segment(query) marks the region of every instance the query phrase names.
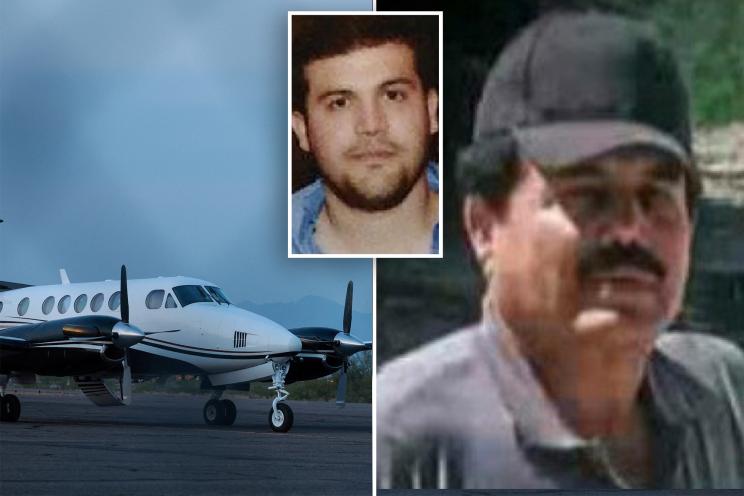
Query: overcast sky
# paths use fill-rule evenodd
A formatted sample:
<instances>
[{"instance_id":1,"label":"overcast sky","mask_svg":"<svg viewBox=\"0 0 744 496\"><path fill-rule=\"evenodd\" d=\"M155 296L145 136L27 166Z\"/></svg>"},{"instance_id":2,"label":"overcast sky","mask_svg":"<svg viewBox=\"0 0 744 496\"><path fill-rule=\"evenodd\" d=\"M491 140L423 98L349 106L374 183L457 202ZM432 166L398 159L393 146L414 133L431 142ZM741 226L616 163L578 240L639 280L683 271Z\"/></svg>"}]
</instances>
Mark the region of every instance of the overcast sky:
<instances>
[{"instance_id":1,"label":"overcast sky","mask_svg":"<svg viewBox=\"0 0 744 496\"><path fill-rule=\"evenodd\" d=\"M316 294L342 303L347 279L355 280L355 310L371 312L372 263L367 260L287 260L287 10L371 10L371 0L249 1L160 0L154 1L1 0L0 11L0 219L0 280L40 284L58 283L58 268L66 267L72 282L118 278L119 265L126 262L131 278L177 275L200 277L221 285L233 301L280 302Z\"/></svg>"}]
</instances>

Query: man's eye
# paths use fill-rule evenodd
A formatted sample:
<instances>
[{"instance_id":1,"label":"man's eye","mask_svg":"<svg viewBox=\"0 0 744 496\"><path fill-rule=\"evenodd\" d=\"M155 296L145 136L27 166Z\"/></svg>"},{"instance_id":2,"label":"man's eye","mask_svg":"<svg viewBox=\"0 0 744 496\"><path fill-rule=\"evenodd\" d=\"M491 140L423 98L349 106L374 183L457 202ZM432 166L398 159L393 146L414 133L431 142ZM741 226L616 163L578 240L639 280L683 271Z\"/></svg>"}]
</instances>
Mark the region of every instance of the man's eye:
<instances>
[{"instance_id":1,"label":"man's eye","mask_svg":"<svg viewBox=\"0 0 744 496\"><path fill-rule=\"evenodd\" d=\"M397 90L387 90L385 93L386 98L391 101L401 101L405 100L406 95L403 91Z\"/></svg>"},{"instance_id":2,"label":"man's eye","mask_svg":"<svg viewBox=\"0 0 744 496\"><path fill-rule=\"evenodd\" d=\"M342 109L348 107L349 103L349 99L345 97L338 97L331 99L328 103L328 107L333 110Z\"/></svg>"},{"instance_id":3,"label":"man's eye","mask_svg":"<svg viewBox=\"0 0 744 496\"><path fill-rule=\"evenodd\" d=\"M641 190L639 197L641 204L645 211L651 211L657 208L663 208L667 206L667 204L671 202L671 196L665 191L657 187L648 187Z\"/></svg>"},{"instance_id":4,"label":"man's eye","mask_svg":"<svg viewBox=\"0 0 744 496\"><path fill-rule=\"evenodd\" d=\"M561 196L561 201L573 214L581 216L589 214L602 212L607 208L609 201L609 195L607 191L599 188L579 188Z\"/></svg>"}]
</instances>

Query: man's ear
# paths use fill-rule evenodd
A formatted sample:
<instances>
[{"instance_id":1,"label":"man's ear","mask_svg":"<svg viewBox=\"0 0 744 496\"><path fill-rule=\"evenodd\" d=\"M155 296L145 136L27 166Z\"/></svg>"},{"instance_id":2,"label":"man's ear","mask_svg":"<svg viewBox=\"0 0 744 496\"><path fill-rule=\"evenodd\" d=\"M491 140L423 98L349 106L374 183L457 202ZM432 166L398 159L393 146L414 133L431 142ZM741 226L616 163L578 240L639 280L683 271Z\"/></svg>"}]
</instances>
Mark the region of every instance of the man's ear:
<instances>
[{"instance_id":1,"label":"man's ear","mask_svg":"<svg viewBox=\"0 0 744 496\"><path fill-rule=\"evenodd\" d=\"M471 247L478 261L481 265L488 258L493 247L495 233L494 228L498 223L502 221L503 212L501 210L505 207L493 205L479 196L470 195L465 198L463 206L463 221L465 230Z\"/></svg>"},{"instance_id":2,"label":"man's ear","mask_svg":"<svg viewBox=\"0 0 744 496\"><path fill-rule=\"evenodd\" d=\"M438 132L439 129L438 124L438 92L434 89L429 89L427 96L427 105L429 120L429 130L430 134L434 134Z\"/></svg>"},{"instance_id":3,"label":"man's ear","mask_svg":"<svg viewBox=\"0 0 744 496\"><path fill-rule=\"evenodd\" d=\"M301 112L297 111L293 111L292 116L292 129L298 140L299 145L302 150L306 152L310 152L310 146L307 134L307 128L306 124L305 117Z\"/></svg>"}]
</instances>

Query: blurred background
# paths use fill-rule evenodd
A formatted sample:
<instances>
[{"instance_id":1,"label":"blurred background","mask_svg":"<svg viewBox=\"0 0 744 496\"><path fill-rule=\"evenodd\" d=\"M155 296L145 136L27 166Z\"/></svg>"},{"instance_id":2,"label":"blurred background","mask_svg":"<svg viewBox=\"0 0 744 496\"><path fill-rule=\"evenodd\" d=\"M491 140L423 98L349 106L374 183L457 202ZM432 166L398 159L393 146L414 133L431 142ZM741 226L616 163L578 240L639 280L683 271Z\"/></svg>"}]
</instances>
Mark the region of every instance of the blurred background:
<instances>
[{"instance_id":1,"label":"blurred background","mask_svg":"<svg viewBox=\"0 0 744 496\"><path fill-rule=\"evenodd\" d=\"M444 14L444 82L443 86L444 190L444 260L378 260L377 340L378 364L434 338L480 318L480 281L473 270L462 232L454 174L456 152L470 141L473 113L487 72L503 47L518 31L547 10L569 6L590 7L618 12L652 22L677 55L693 101L692 109L695 128L695 151L703 177L705 192L698 206L697 228L693 248L693 264L686 294L682 327L724 336L744 346L744 28L744 2L737 0L531 0L493 2L462 0L456 3L440 1L377 0L377 10L442 10Z\"/></svg>"}]
</instances>

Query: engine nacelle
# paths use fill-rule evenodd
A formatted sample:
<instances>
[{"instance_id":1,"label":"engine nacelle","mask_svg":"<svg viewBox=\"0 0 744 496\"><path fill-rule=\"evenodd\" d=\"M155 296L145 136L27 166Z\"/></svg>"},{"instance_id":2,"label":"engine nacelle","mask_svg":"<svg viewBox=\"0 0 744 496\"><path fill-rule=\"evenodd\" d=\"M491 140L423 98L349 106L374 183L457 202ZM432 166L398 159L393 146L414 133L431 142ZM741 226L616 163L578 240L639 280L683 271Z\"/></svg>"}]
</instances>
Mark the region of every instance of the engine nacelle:
<instances>
[{"instance_id":1,"label":"engine nacelle","mask_svg":"<svg viewBox=\"0 0 744 496\"><path fill-rule=\"evenodd\" d=\"M337 371L343 366L343 362L341 358L332 356L324 356L298 356L292 359L290 368L285 381L287 384L294 382L315 379L329 375Z\"/></svg>"},{"instance_id":2,"label":"engine nacelle","mask_svg":"<svg viewBox=\"0 0 744 496\"><path fill-rule=\"evenodd\" d=\"M124 360L126 356L126 350L112 345L106 345L101 348L100 355L103 360L108 363L118 363Z\"/></svg>"}]
</instances>

